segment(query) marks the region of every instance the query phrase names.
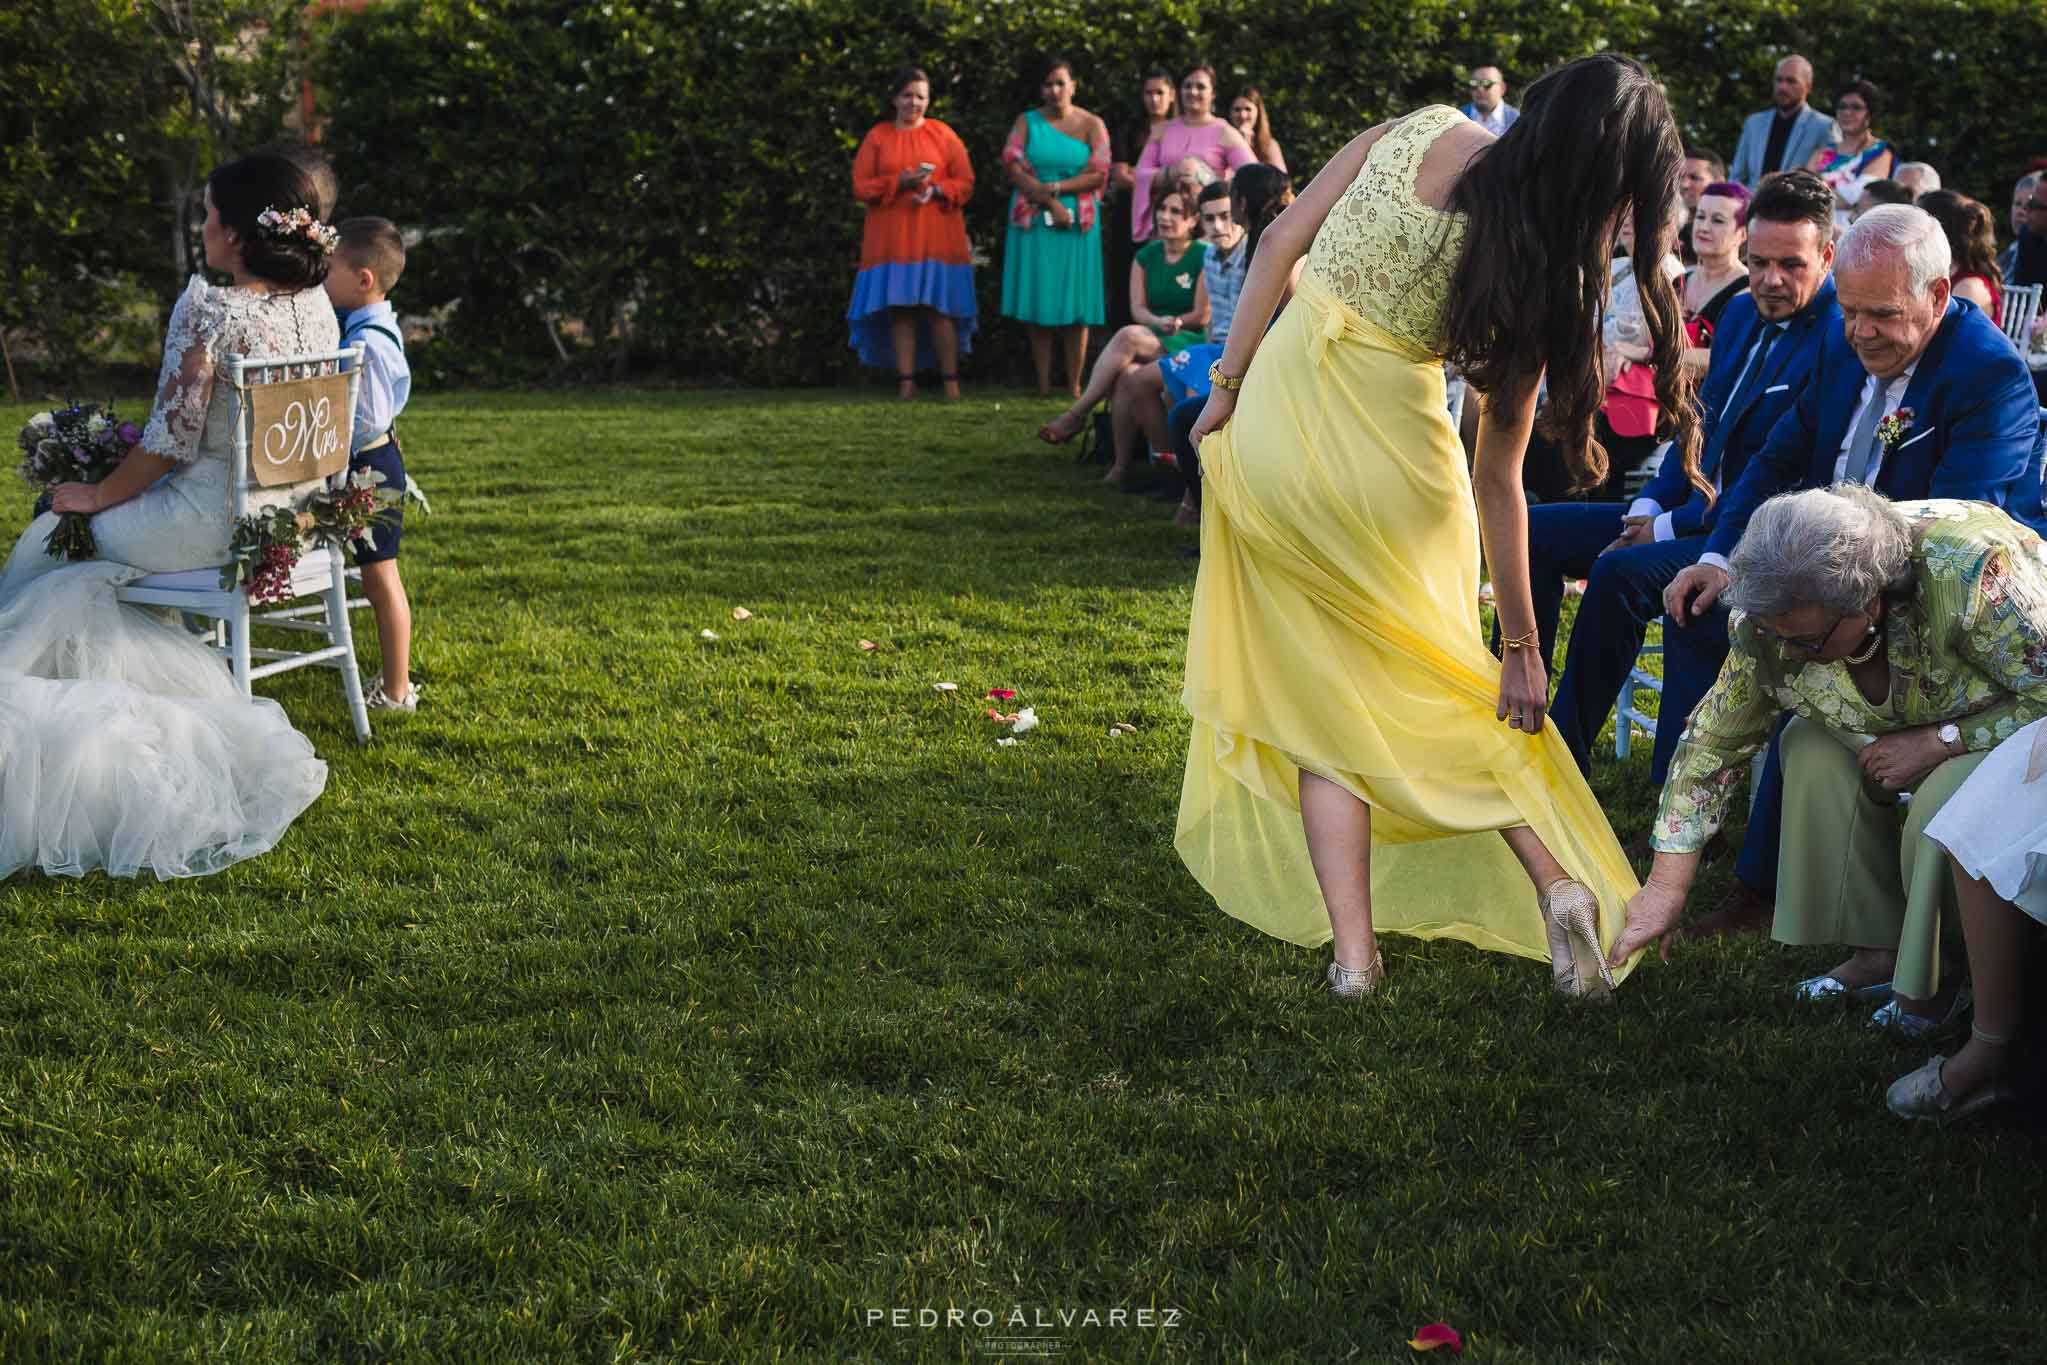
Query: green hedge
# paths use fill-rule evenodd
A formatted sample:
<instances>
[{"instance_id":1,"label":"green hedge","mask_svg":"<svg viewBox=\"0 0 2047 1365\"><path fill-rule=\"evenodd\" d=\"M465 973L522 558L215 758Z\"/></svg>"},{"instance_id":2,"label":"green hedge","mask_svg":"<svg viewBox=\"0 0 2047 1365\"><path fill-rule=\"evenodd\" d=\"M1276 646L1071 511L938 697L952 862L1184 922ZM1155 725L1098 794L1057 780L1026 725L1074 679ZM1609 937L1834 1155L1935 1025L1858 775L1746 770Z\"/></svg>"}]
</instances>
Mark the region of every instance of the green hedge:
<instances>
[{"instance_id":1,"label":"green hedge","mask_svg":"<svg viewBox=\"0 0 2047 1365\"><path fill-rule=\"evenodd\" d=\"M1606 46L1641 56L1665 79L1687 136L1731 154L1741 118L1764 103L1774 59L1797 49L1817 64L1821 97L1852 73L1873 78L1892 98L1880 130L2004 215L2014 175L2047 144L2047 7L2038 0L1915 0L1879 7L1852 0L1577 0L1302 0L1287 6L974 0L597 0L390 0L355 12L303 13L324 138L339 160L345 211L384 214L424 232L399 298L405 313L446 312L441 338L420 356L429 381L661 375L692 381L828 382L854 369L842 315L857 258L861 219L847 179L857 142L886 111L890 68L914 60L934 75L934 112L961 132L982 181L967 218L978 252L982 330L970 374L1023 374L1021 330L997 318L1005 199L997 156L1009 122L1035 99L1033 66L1045 52L1064 52L1078 65L1084 103L1119 123L1140 69L1206 54L1221 70L1224 93L1249 80L1263 87L1298 181L1364 126L1422 102L1461 99L1468 67L1497 61L1516 88L1557 61ZM0 285L0 325L31 330L80 268L103 274L173 235L161 170L107 150L123 119L161 119L165 94L117 0L31 0L26 22L0 21L11 55L10 255L13 295ZM134 217L116 231L44 207L72 154L99 178L126 176ZM148 90L107 98L128 67ZM82 28L119 39L82 57ZM90 68L93 86L60 78ZM173 140L156 133L157 166Z\"/></svg>"}]
</instances>

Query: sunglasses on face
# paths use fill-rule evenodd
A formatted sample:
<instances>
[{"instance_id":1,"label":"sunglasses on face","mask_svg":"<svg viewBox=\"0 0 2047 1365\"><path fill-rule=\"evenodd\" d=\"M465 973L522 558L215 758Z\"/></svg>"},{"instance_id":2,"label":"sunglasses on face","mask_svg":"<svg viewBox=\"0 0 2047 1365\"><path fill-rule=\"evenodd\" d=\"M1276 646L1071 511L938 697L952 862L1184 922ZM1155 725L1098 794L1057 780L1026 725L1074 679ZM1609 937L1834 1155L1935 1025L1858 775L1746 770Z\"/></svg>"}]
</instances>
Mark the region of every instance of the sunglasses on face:
<instances>
[{"instance_id":1,"label":"sunglasses on face","mask_svg":"<svg viewBox=\"0 0 2047 1365\"><path fill-rule=\"evenodd\" d=\"M1497 80L1477 80L1475 79L1469 82L1469 88L1473 90L1483 90L1491 88L1499 84Z\"/></svg>"},{"instance_id":2,"label":"sunglasses on face","mask_svg":"<svg viewBox=\"0 0 2047 1365\"><path fill-rule=\"evenodd\" d=\"M2027 202L2026 206L2029 211L2038 211L2047 210L2047 201L2043 201L2038 199L2032 199Z\"/></svg>"}]
</instances>

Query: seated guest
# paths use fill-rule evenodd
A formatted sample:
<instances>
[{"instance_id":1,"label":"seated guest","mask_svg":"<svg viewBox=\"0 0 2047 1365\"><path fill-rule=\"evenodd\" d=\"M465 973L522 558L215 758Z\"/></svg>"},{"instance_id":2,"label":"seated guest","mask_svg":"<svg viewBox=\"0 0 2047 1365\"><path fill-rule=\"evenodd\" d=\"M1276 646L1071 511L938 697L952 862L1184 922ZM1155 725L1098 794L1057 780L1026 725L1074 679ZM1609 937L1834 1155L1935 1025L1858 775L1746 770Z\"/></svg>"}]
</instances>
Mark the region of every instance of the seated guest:
<instances>
[{"instance_id":1,"label":"seated guest","mask_svg":"<svg viewBox=\"0 0 2047 1365\"><path fill-rule=\"evenodd\" d=\"M1729 559L1755 509L1776 493L1848 482L1866 484L1895 499L1951 498L1993 503L2029 525L2041 526L2041 435L2030 372L1996 324L1971 304L1949 298L1949 246L1937 222L1914 206L1887 206L1869 211L1844 237L1836 253L1835 280L1844 328L1824 340L1812 380L1728 490L1696 564L1679 572L1666 590L1664 716L1686 716L1718 673L1727 648L1726 608L1717 601L1730 581ZM1767 908L1761 899L1734 902L1701 932L1757 927ZM1772 773L1767 765L1748 842L1757 844L1758 814L1767 823L1774 801ZM1761 895L1770 888L1744 872L1743 883Z\"/></svg>"},{"instance_id":2,"label":"seated guest","mask_svg":"<svg viewBox=\"0 0 2047 1365\"><path fill-rule=\"evenodd\" d=\"M1119 330L1102 351L1080 396L1058 417L1038 429L1040 439L1059 445L1080 432L1092 407L1110 395L1124 371L1206 339L1204 330L1210 310L1202 275L1207 246L1193 237L1197 220L1193 199L1175 190L1162 196L1153 210L1160 236L1137 251L1127 284L1134 323ZM1132 465L1127 450L1117 450L1106 481L1122 482Z\"/></svg>"},{"instance_id":3,"label":"seated guest","mask_svg":"<svg viewBox=\"0 0 2047 1365\"><path fill-rule=\"evenodd\" d=\"M1850 225L1850 214L1870 182L1889 177L1896 157L1889 143L1877 136L1873 126L1880 109L1880 94L1872 83L1858 78L1849 82L1837 95L1835 114L1838 137L1813 155L1805 167L1820 176L1836 194L1836 225L1844 229Z\"/></svg>"},{"instance_id":4,"label":"seated guest","mask_svg":"<svg viewBox=\"0 0 2047 1365\"><path fill-rule=\"evenodd\" d=\"M2026 917L2047 925L2047 783L2040 778L2047 761L2047 722L2034 721L1997 746L1924 827L1924 837L1946 852L1954 882L1974 999L1969 1041L1953 1056L1935 1058L1890 1086L1886 1103L1899 1117L1955 1120L2010 1096L2002 1080L2015 1071L2012 1049L2021 1025L2023 999L2021 975L2027 954Z\"/></svg>"},{"instance_id":5,"label":"seated guest","mask_svg":"<svg viewBox=\"0 0 2047 1365\"><path fill-rule=\"evenodd\" d=\"M2014 259L2009 281L2014 288L2047 283L2047 177L2036 183L2027 201L2027 223L2014 247Z\"/></svg>"},{"instance_id":6,"label":"seated guest","mask_svg":"<svg viewBox=\"0 0 2047 1365\"><path fill-rule=\"evenodd\" d=\"M1888 205L1910 205L1913 201L1913 193L1895 180L1876 180L1865 186L1861 198L1849 215L1850 226L1871 210Z\"/></svg>"},{"instance_id":7,"label":"seated guest","mask_svg":"<svg viewBox=\"0 0 2047 1365\"><path fill-rule=\"evenodd\" d=\"M1920 197L1942 188L1941 177L1935 168L1928 163L1915 161L1905 163L1897 168L1893 176L1896 183L1912 195L1914 202Z\"/></svg>"},{"instance_id":8,"label":"seated guest","mask_svg":"<svg viewBox=\"0 0 2047 1365\"><path fill-rule=\"evenodd\" d=\"M1207 347L1192 348L1159 363L1164 391L1171 404L1167 417L1169 443L1186 486L1175 524L1189 527L1198 523L1200 500L1200 467L1198 451L1189 437L1212 388L1211 369L1228 337L1211 328L1215 340ZM1239 172L1230 186L1230 219L1232 228L1243 236L1234 254L1235 285L1230 297L1230 316L1222 331L1234 325L1236 299L1264 229L1295 200L1288 177L1272 167L1251 167ZM1275 318L1292 294L1290 282L1273 314ZM1270 317L1258 325L1270 325Z\"/></svg>"},{"instance_id":9,"label":"seated guest","mask_svg":"<svg viewBox=\"0 0 2047 1365\"><path fill-rule=\"evenodd\" d=\"M1997 264L2000 277L2007 286L2013 283L2018 251L2018 238L2026 232L2029 215L2029 206L2034 190L2042 181L2040 173L2031 173L2023 177L2015 184L2011 217L2012 242L1998 254Z\"/></svg>"},{"instance_id":10,"label":"seated guest","mask_svg":"<svg viewBox=\"0 0 2047 1365\"><path fill-rule=\"evenodd\" d=\"M1169 450L1166 398L1170 388L1184 396L1191 377L1198 375L1203 397L1207 392L1206 370L1220 356L1243 282L1246 256L1242 249L1244 234L1232 219L1233 182L1207 185L1199 197L1200 230L1207 247L1202 270L1202 283L1209 305L1208 339L1163 357L1154 364L1129 366L1117 378L1110 400L1115 451L1128 451L1133 436L1141 431L1155 452ZM1247 167L1238 176L1274 174L1270 167Z\"/></svg>"},{"instance_id":11,"label":"seated guest","mask_svg":"<svg viewBox=\"0 0 2047 1365\"><path fill-rule=\"evenodd\" d=\"M1939 222L1948 240L1952 258L1950 277L1952 296L1976 304L1992 321L2001 321L2002 286L1995 260L1994 220L1986 205L1954 191L1938 190L1921 196L1917 205Z\"/></svg>"},{"instance_id":12,"label":"seated guest","mask_svg":"<svg viewBox=\"0 0 2047 1365\"><path fill-rule=\"evenodd\" d=\"M1706 840L1784 708L1796 715L1783 732L1784 820L1774 938L1789 944L1846 943L1854 953L1828 973L1799 984L1801 999L1890 997L1871 1023L1922 1038L1967 1009L1968 992L1942 967L1939 930L1944 908L1951 919L1955 889L1940 851L1923 832L1989 749L2047 712L2047 677L2033 663L2047 643L2047 543L2003 511L1976 501L1935 500L1895 503L1863 484L1845 484L1774 497L1757 511L1733 559L1734 644L1726 668L1690 719L1662 796L1654 830L1655 864L1611 953L1615 962L1674 928ZM1852 291L1844 261L1840 288L1846 308ZM1908 811L1896 808L1900 792L1913 793Z\"/></svg>"},{"instance_id":13,"label":"seated guest","mask_svg":"<svg viewBox=\"0 0 2047 1365\"><path fill-rule=\"evenodd\" d=\"M1701 147L1686 146L1679 184L1680 194L1685 210L1685 218L1679 232L1678 253L1682 262L1688 266L1696 263L1697 257L1691 242L1691 222L1699 199L1709 184L1727 180L1725 161L1717 153Z\"/></svg>"},{"instance_id":14,"label":"seated guest","mask_svg":"<svg viewBox=\"0 0 2047 1365\"><path fill-rule=\"evenodd\" d=\"M1712 340L1726 305L1748 287L1748 273L1740 255L1747 243L1747 215L1752 196L1746 187L1730 182L1715 182L1698 198L1691 220L1696 263L1686 270L1680 294L1688 342L1683 361L1696 379L1707 371Z\"/></svg>"},{"instance_id":15,"label":"seated guest","mask_svg":"<svg viewBox=\"0 0 2047 1365\"><path fill-rule=\"evenodd\" d=\"M1633 503L1545 504L1529 510L1529 556L1537 627L1549 665L1561 611L1563 580L1589 576L1550 718L1588 776L1592 747L1642 646L1647 627L1663 613L1662 590L1680 570L1695 562L1722 507L1716 496L1742 475L1752 455L1809 384L1823 339L1838 332L1840 316L1832 280L1831 193L1814 175L1798 172L1777 177L1753 198L1749 214L1748 292L1728 303L1699 400L1702 445L1699 468L1715 496L1692 487L1675 464L1667 463ZM1666 700L1653 751L1651 780L1662 784L1684 714ZM1694 702L1719 670L1714 658L1704 676L1691 682ZM1666 689L1683 685L1672 661L1666 663Z\"/></svg>"}]
</instances>

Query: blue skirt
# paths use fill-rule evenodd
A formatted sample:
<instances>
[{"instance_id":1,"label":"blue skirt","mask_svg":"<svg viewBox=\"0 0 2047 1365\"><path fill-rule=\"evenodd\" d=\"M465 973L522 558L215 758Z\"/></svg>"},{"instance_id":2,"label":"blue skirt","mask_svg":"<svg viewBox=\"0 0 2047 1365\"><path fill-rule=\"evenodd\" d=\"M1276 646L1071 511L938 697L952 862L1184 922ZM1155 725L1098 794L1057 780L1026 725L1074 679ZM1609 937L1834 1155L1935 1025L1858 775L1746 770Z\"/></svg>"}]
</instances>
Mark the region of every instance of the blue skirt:
<instances>
[{"instance_id":1,"label":"blue skirt","mask_svg":"<svg viewBox=\"0 0 2047 1365\"><path fill-rule=\"evenodd\" d=\"M1213 386L1208 372L1215 361L1219 360L1225 348L1222 343L1199 343L1185 348L1156 362L1160 366L1169 405L1178 403L1192 397L1206 398Z\"/></svg>"},{"instance_id":2,"label":"blue skirt","mask_svg":"<svg viewBox=\"0 0 2047 1365\"><path fill-rule=\"evenodd\" d=\"M972 266L926 261L907 263L884 263L859 271L847 316L851 327L851 344L863 364L893 370L895 365L889 309L900 307L929 307L952 318L957 332L960 356L969 355L977 318ZM920 370L936 369L938 363L926 323L919 320L915 367Z\"/></svg>"}]
</instances>

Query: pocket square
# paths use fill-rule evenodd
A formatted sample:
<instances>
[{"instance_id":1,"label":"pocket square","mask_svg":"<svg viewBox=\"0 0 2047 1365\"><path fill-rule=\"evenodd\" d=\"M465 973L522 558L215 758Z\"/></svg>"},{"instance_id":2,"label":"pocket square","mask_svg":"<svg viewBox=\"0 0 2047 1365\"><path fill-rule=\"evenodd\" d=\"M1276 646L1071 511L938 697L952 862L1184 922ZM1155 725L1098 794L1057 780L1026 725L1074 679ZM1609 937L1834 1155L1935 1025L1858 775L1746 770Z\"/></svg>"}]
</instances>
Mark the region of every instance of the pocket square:
<instances>
[{"instance_id":1,"label":"pocket square","mask_svg":"<svg viewBox=\"0 0 2047 1365\"><path fill-rule=\"evenodd\" d=\"M1787 383L1772 386L1764 390L1764 394L1767 395L1785 391L1792 387Z\"/></svg>"},{"instance_id":2,"label":"pocket square","mask_svg":"<svg viewBox=\"0 0 2047 1365\"><path fill-rule=\"evenodd\" d=\"M1930 426L1924 431L1918 433L1899 443L1897 449L1902 450L1932 434L1939 428Z\"/></svg>"}]
</instances>

